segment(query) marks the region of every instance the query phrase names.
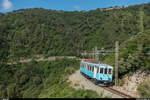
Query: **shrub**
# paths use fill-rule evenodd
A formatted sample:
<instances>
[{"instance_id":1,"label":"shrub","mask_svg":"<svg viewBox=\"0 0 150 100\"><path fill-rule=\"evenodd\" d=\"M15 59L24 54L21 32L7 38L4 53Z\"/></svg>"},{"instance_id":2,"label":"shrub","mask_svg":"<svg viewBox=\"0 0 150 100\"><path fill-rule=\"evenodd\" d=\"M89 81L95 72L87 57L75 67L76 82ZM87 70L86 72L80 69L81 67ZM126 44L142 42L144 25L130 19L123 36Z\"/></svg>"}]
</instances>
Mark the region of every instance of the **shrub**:
<instances>
[{"instance_id":1,"label":"shrub","mask_svg":"<svg viewBox=\"0 0 150 100\"><path fill-rule=\"evenodd\" d=\"M15 89L16 85L14 84L12 84L8 86L6 90L7 90L7 96L10 98L15 98L17 94L16 95Z\"/></svg>"},{"instance_id":2,"label":"shrub","mask_svg":"<svg viewBox=\"0 0 150 100\"><path fill-rule=\"evenodd\" d=\"M70 74L74 73L75 71L76 70L72 67L68 67L65 69L65 73Z\"/></svg>"},{"instance_id":3,"label":"shrub","mask_svg":"<svg viewBox=\"0 0 150 100\"><path fill-rule=\"evenodd\" d=\"M146 81L142 82L141 84L139 84L137 89L139 92L142 98L149 98L150 96L150 84L149 86L150 81Z\"/></svg>"},{"instance_id":4,"label":"shrub","mask_svg":"<svg viewBox=\"0 0 150 100\"><path fill-rule=\"evenodd\" d=\"M20 84L25 84L29 79L29 77L25 74L21 76L20 80Z\"/></svg>"},{"instance_id":5,"label":"shrub","mask_svg":"<svg viewBox=\"0 0 150 100\"><path fill-rule=\"evenodd\" d=\"M36 86L37 85L41 84L42 81L40 77L36 76L37 77L33 77L33 82Z\"/></svg>"}]
</instances>

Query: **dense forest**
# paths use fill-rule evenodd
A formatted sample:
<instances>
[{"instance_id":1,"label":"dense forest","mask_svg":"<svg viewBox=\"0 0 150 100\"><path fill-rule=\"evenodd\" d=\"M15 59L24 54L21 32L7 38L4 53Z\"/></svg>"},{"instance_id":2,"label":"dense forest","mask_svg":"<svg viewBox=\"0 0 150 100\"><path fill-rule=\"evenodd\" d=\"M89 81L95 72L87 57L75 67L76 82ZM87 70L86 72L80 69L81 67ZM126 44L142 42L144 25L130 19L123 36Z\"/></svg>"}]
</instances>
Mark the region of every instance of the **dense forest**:
<instances>
[{"instance_id":1,"label":"dense forest","mask_svg":"<svg viewBox=\"0 0 150 100\"><path fill-rule=\"evenodd\" d=\"M0 79L0 97L97 97L97 95L91 91L86 91L80 90L76 91L69 87L66 81L63 82L64 76L66 75L65 70L77 70L79 67L79 61L65 60L53 62L37 62L33 61L30 63L19 63L15 65L7 65L7 62L19 60L21 58L30 58L36 55L42 55L46 57L51 56L77 56L81 57L81 53L85 51L91 51L96 45L100 51L100 49L104 48L104 50L114 49L115 42L117 39L120 43L119 54L119 73L120 79L123 75L128 74L130 75L134 72L139 69L143 71L150 72L150 47L150 23L150 3L142 5L130 6L126 8L114 8L110 10L108 9L99 9L88 11L73 11L75 12L63 11L47 10L42 8L22 9L14 11L4 14L0 13L0 71L1 74ZM114 66L114 54L100 54L100 60ZM53 76L56 76L57 78L53 80ZM47 89L47 88L51 90L50 94ZM60 92L61 89L64 92Z\"/></svg>"},{"instance_id":2,"label":"dense forest","mask_svg":"<svg viewBox=\"0 0 150 100\"><path fill-rule=\"evenodd\" d=\"M57 59L56 61L48 62L39 62L33 61L29 63L20 63L13 65L4 65L0 67L0 74L1 72L0 79L0 98L7 98L5 97L12 98L65 98L96 98L100 97L96 92L88 90L80 90L82 89L77 90L73 89L74 88L69 87L69 83L65 80L67 80L67 76L71 74L77 69L79 68L79 62L76 60L63 59L61 60Z\"/></svg>"},{"instance_id":3,"label":"dense forest","mask_svg":"<svg viewBox=\"0 0 150 100\"><path fill-rule=\"evenodd\" d=\"M17 10L6 14L0 14L0 33L3 38L7 43L9 47L9 58L13 58L16 59L20 57L31 57L37 54L41 54L49 56L66 55L72 55L79 56L84 50L91 51L93 47L98 46L98 49L105 48L110 48L114 47L114 41L118 40L122 42L141 31L141 22L145 30L150 28L149 22L150 22L149 12L150 8L150 4L145 4L143 5L132 6L127 8L107 10L102 9L98 9L89 11L73 11L75 12L62 11L48 10L40 8L24 9ZM144 11L144 14L140 13ZM142 17L145 20L141 20Z\"/></svg>"}]
</instances>

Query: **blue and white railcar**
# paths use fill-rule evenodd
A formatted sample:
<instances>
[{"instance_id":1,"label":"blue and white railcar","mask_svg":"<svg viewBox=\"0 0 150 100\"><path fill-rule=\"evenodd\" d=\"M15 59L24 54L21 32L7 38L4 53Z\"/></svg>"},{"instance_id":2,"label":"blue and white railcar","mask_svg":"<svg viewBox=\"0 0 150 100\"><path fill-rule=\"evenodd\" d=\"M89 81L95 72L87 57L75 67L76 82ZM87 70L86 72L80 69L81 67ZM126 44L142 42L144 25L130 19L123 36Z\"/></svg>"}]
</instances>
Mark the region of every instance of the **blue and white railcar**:
<instances>
[{"instance_id":1,"label":"blue and white railcar","mask_svg":"<svg viewBox=\"0 0 150 100\"><path fill-rule=\"evenodd\" d=\"M107 64L102 64L96 63L90 60L82 60L81 62L80 71L81 73L87 76L89 77L87 78L91 78L96 84L104 85L104 86L112 84L112 75L113 67Z\"/></svg>"}]
</instances>

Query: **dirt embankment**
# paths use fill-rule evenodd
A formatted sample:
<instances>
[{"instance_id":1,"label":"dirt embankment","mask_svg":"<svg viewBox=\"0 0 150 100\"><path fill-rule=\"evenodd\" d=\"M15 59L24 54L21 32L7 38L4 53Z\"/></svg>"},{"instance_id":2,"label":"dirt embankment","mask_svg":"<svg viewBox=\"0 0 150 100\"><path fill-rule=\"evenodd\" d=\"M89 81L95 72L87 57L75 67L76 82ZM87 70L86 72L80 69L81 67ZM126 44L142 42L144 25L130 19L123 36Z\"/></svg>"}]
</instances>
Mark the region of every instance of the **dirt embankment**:
<instances>
[{"instance_id":1,"label":"dirt embankment","mask_svg":"<svg viewBox=\"0 0 150 100\"><path fill-rule=\"evenodd\" d=\"M123 80L122 78L123 84L124 85L116 87L114 86L113 88L125 93L134 97L139 98L140 98L139 92L137 90L139 84L145 80L150 80L150 75L148 75L144 72L137 71L137 72L132 75L133 76L127 77L129 76L124 76Z\"/></svg>"}]
</instances>

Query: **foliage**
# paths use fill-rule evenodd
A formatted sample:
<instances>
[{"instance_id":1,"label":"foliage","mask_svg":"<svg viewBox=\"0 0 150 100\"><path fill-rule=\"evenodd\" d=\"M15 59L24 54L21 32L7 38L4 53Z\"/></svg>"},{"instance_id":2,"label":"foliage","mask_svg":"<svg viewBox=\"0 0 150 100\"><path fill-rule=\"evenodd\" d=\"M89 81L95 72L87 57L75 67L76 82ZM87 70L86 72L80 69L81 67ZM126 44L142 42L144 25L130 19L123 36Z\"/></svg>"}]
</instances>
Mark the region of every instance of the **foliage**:
<instances>
[{"instance_id":1,"label":"foliage","mask_svg":"<svg viewBox=\"0 0 150 100\"><path fill-rule=\"evenodd\" d=\"M150 50L150 31L146 31L144 32L139 34L128 39L127 41L124 41L124 43L120 44L119 51L119 77L121 78L123 75L128 74L128 76L130 76L135 72L138 70L145 71L148 73L150 72L150 54L149 56ZM113 54L108 56L103 60L110 64L114 66L116 65L114 64L115 58Z\"/></svg>"},{"instance_id":2,"label":"foliage","mask_svg":"<svg viewBox=\"0 0 150 100\"><path fill-rule=\"evenodd\" d=\"M0 35L4 36L4 40L7 41L9 46L10 46L9 51L10 53L8 58L16 60L21 57L25 58L28 57L32 57L33 55L37 55L42 54L46 56L65 56L69 55L74 56L80 56L80 53L86 50L92 50L93 47L98 46L98 49L105 48L112 48L116 40L122 42L131 36L134 35L140 31L145 29L146 30L150 28L149 22L150 22L149 14L150 2L149 4L139 5L121 9L115 9L110 10L98 9L85 12L83 11L78 12L76 11L72 12L48 10L40 8L24 9L17 10L10 12L6 14L2 14L0 20ZM138 28L142 27L142 29Z\"/></svg>"},{"instance_id":3,"label":"foliage","mask_svg":"<svg viewBox=\"0 0 150 100\"><path fill-rule=\"evenodd\" d=\"M149 83L150 81L145 81L143 82L138 85L138 89L137 89L139 92L142 98L149 98L150 96L150 89L149 91L150 86Z\"/></svg>"},{"instance_id":4,"label":"foliage","mask_svg":"<svg viewBox=\"0 0 150 100\"><path fill-rule=\"evenodd\" d=\"M149 32L150 24L150 3L147 4L138 5L120 9L115 8L111 10L105 9L99 9L88 11L87 12L83 11L78 12L76 11L72 12L49 10L44 9L40 8L24 9L17 10L6 14L0 14L0 74L0 97L4 98L9 97L35 98L36 97L84 97L97 97L95 93L90 91L79 90L75 90L69 87L65 77L74 72L78 68L79 64L77 61L64 59L51 62L39 62L33 61L29 63L18 63L15 65L11 65L5 64L9 61L17 61L21 58L31 58L35 55L44 55L45 57L54 56L80 56L81 52L90 50L97 45L98 49L104 48L107 50L114 49L114 44L117 39L120 43L119 53L119 78L126 74L132 75L132 73L139 69L143 71L150 72L150 55L148 54L150 50L145 47L150 47L150 30ZM101 55L100 59L109 64L115 67L114 63L115 59L113 53L108 55Z\"/></svg>"},{"instance_id":5,"label":"foliage","mask_svg":"<svg viewBox=\"0 0 150 100\"><path fill-rule=\"evenodd\" d=\"M69 88L69 83L67 83L67 76L69 75L79 68L79 62L76 60L63 59L61 60L57 59L56 61L48 62L39 62L33 61L29 63L21 63L14 65L7 65L7 67L3 68L1 68L0 73L2 73L0 77L0 97L7 98L5 97L14 98L18 97L21 98L38 98L36 97L43 98L49 98L51 97L56 98L54 97L65 98L63 97L71 98L75 97L80 98L94 98L99 97L97 93L96 95L96 92L90 91L80 90L76 90L70 87Z\"/></svg>"}]
</instances>

